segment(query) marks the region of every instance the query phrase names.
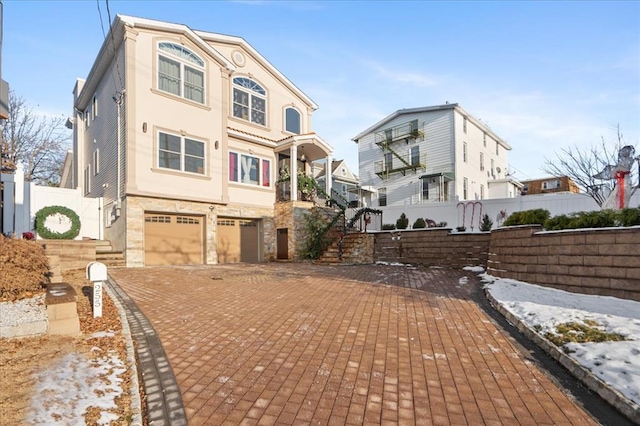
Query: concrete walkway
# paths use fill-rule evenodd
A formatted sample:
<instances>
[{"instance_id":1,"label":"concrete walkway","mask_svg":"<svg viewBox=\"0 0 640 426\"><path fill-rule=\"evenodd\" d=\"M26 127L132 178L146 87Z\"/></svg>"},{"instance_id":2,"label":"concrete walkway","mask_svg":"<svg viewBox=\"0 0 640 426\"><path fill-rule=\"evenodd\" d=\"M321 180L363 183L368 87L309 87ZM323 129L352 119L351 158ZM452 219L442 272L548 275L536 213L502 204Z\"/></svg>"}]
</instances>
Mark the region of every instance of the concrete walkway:
<instances>
[{"instance_id":1,"label":"concrete walkway","mask_svg":"<svg viewBox=\"0 0 640 426\"><path fill-rule=\"evenodd\" d=\"M159 337L178 384L190 425L246 424L443 424L596 424L592 417L540 370L471 298L471 290L479 285L474 273L441 269L421 269L378 265L348 266L324 266L270 263L233 265L115 269L110 274L147 317Z\"/></svg>"}]
</instances>

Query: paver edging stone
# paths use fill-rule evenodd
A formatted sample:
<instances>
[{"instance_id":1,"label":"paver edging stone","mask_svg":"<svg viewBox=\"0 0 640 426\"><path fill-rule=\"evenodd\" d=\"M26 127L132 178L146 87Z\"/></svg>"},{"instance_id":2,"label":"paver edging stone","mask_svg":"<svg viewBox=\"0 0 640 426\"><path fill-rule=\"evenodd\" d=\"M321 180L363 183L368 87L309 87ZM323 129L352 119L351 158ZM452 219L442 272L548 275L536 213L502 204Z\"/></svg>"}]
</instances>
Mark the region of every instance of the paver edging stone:
<instances>
[{"instance_id":1,"label":"paver edging stone","mask_svg":"<svg viewBox=\"0 0 640 426\"><path fill-rule=\"evenodd\" d=\"M640 406L627 398L617 390L613 388L596 376L589 370L580 364L562 351L550 341L539 334L516 316L509 311L491 295L486 287L484 292L491 305L522 333L546 352L563 366L575 377L636 424L640 424Z\"/></svg>"},{"instance_id":2,"label":"paver edging stone","mask_svg":"<svg viewBox=\"0 0 640 426\"><path fill-rule=\"evenodd\" d=\"M130 425L135 426L142 426L142 406L139 387L137 363L135 355L135 350L125 310L113 290L108 281L104 288L116 307L118 311L122 328L122 333L125 338L127 355L127 361L130 366L130 374L131 382L129 391L131 399L131 409L133 414L130 420Z\"/></svg>"}]
</instances>

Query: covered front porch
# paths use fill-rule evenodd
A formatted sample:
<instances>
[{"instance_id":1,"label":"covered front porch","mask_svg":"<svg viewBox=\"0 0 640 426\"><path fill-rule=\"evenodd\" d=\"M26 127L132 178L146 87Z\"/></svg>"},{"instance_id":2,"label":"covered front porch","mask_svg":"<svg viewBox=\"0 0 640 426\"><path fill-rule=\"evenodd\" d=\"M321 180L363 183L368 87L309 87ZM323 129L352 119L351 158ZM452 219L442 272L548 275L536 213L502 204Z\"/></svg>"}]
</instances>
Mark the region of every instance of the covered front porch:
<instances>
[{"instance_id":1,"label":"covered front porch","mask_svg":"<svg viewBox=\"0 0 640 426\"><path fill-rule=\"evenodd\" d=\"M276 198L276 202L289 201L312 201L316 194L312 184L314 180L312 174L311 163L324 160L327 164L331 165L331 156L333 149L324 140L314 133L291 136L278 142L275 151L277 157L278 175ZM326 179L324 190L327 194L331 194L332 179Z\"/></svg>"}]
</instances>

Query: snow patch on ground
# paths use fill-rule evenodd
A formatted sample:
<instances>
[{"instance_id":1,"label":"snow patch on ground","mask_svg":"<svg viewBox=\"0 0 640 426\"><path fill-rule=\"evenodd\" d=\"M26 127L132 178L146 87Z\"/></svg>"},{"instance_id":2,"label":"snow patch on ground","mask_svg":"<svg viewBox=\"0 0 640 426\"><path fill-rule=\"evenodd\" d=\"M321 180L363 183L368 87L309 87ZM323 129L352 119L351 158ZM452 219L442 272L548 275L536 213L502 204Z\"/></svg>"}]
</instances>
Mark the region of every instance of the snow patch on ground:
<instances>
[{"instance_id":1,"label":"snow patch on ground","mask_svg":"<svg viewBox=\"0 0 640 426\"><path fill-rule=\"evenodd\" d=\"M77 424L85 415L89 407L96 407L100 409L102 415L96 424L105 425L118 419L117 414L109 412L110 409L116 409L115 398L123 394L122 381L118 376L125 372L125 364L114 354L92 360L81 354L75 353L67 355L47 369L38 373L28 421L29 424L55 425L64 425Z\"/></svg>"},{"instance_id":2,"label":"snow patch on ground","mask_svg":"<svg viewBox=\"0 0 640 426\"><path fill-rule=\"evenodd\" d=\"M485 272L485 269L481 266L467 266L462 268L464 270L474 272L481 273Z\"/></svg>"},{"instance_id":3,"label":"snow patch on ground","mask_svg":"<svg viewBox=\"0 0 640 426\"><path fill-rule=\"evenodd\" d=\"M522 321L542 334L555 332L557 324L569 322L583 323L587 320L595 321L605 332L622 334L628 340L619 342L581 343L571 343L566 345L570 356L587 369L635 403L640 405L640 302L611 297L577 294L531 284L511 279L501 279L482 274L483 281L487 282L486 288L497 301Z\"/></svg>"}]
</instances>

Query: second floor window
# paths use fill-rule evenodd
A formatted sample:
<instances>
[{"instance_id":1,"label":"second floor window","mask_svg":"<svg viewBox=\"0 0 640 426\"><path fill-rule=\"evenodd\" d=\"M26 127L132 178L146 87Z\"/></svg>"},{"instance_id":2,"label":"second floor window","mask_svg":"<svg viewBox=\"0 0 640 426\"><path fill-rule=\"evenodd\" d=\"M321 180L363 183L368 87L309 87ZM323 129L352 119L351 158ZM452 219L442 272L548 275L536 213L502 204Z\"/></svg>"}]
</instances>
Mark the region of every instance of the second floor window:
<instances>
[{"instance_id":1,"label":"second floor window","mask_svg":"<svg viewBox=\"0 0 640 426\"><path fill-rule=\"evenodd\" d=\"M468 147L466 142L463 142L463 160L466 164L467 160L467 157Z\"/></svg>"},{"instance_id":2,"label":"second floor window","mask_svg":"<svg viewBox=\"0 0 640 426\"><path fill-rule=\"evenodd\" d=\"M229 152L229 181L259 186L270 187L270 161L249 155L241 154L234 152Z\"/></svg>"},{"instance_id":3,"label":"second floor window","mask_svg":"<svg viewBox=\"0 0 640 426\"><path fill-rule=\"evenodd\" d=\"M385 153L384 156L384 170L387 171L391 171L393 167L393 154L391 153Z\"/></svg>"},{"instance_id":4,"label":"second floor window","mask_svg":"<svg viewBox=\"0 0 640 426\"><path fill-rule=\"evenodd\" d=\"M161 42L158 46L158 89L186 99L200 103L204 103L204 71L205 65L204 61L192 52L181 45L167 42Z\"/></svg>"},{"instance_id":5,"label":"second floor window","mask_svg":"<svg viewBox=\"0 0 640 426\"><path fill-rule=\"evenodd\" d=\"M468 180L465 176L465 178L463 178L463 200L467 200L468 198Z\"/></svg>"},{"instance_id":6,"label":"second floor window","mask_svg":"<svg viewBox=\"0 0 640 426\"><path fill-rule=\"evenodd\" d=\"M158 151L158 167L180 171L201 174L205 174L205 143L200 141L167 133L159 132Z\"/></svg>"},{"instance_id":7,"label":"second floor window","mask_svg":"<svg viewBox=\"0 0 640 426\"><path fill-rule=\"evenodd\" d=\"M300 113L296 109L292 108L287 108L285 111L285 130L292 133L296 134L300 134L301 132L300 117Z\"/></svg>"},{"instance_id":8,"label":"second floor window","mask_svg":"<svg viewBox=\"0 0 640 426\"><path fill-rule=\"evenodd\" d=\"M480 170L483 171L484 171L484 153L481 152L480 155Z\"/></svg>"},{"instance_id":9,"label":"second floor window","mask_svg":"<svg viewBox=\"0 0 640 426\"><path fill-rule=\"evenodd\" d=\"M248 78L242 77L235 77L233 80L233 116L260 125L266 126L266 92L264 88L254 81Z\"/></svg>"},{"instance_id":10,"label":"second floor window","mask_svg":"<svg viewBox=\"0 0 640 426\"><path fill-rule=\"evenodd\" d=\"M419 166L420 164L420 153L419 146L413 146L411 149L411 165L414 166Z\"/></svg>"}]
</instances>

